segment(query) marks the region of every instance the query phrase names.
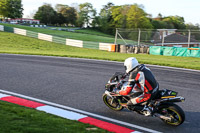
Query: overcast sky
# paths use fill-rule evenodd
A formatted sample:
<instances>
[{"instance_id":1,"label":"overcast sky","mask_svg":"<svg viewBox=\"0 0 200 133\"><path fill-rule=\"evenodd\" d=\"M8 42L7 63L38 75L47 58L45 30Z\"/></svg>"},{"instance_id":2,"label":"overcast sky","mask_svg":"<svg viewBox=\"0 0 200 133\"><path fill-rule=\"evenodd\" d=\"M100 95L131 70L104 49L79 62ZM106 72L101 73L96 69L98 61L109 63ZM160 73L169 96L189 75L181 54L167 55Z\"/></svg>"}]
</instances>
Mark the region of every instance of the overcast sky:
<instances>
[{"instance_id":1,"label":"overcast sky","mask_svg":"<svg viewBox=\"0 0 200 133\"><path fill-rule=\"evenodd\" d=\"M155 17L160 13L164 16L176 15L184 17L186 23L188 23L190 22L194 24L199 23L200 25L200 0L75 0L77 1L71 0L22 0L22 2L24 10L24 17L31 16L29 15L34 13L33 12L38 10L38 7L42 6L44 2L45 3L50 3L54 8L56 4L65 4L70 6L72 3L76 3L80 4L83 3L88 2L92 4L94 8L96 8L98 12L99 12L103 5L105 5L109 2L111 2L115 4L116 5L133 4L135 3L144 5L144 9L147 13L152 14L153 17Z\"/></svg>"}]
</instances>

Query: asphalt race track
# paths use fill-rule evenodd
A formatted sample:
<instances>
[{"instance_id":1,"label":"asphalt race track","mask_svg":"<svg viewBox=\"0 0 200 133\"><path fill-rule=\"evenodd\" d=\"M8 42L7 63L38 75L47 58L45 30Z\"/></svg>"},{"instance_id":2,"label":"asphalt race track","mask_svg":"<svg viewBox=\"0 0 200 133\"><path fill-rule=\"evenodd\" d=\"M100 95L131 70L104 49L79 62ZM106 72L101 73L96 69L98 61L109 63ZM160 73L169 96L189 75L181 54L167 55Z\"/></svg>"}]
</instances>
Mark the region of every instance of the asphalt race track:
<instances>
[{"instance_id":1,"label":"asphalt race track","mask_svg":"<svg viewBox=\"0 0 200 133\"><path fill-rule=\"evenodd\" d=\"M186 70L165 68L152 66L149 66L160 84L160 88L165 88L174 90L179 92L179 95L185 97L187 101L178 104L185 111L186 119L182 125L178 127L167 126L167 125L157 118L147 117L129 111L125 109L119 112L113 111L103 104L102 95L104 92L104 85L113 73L117 71L124 72L123 63L79 59L55 57L30 56L16 55L0 54L0 89L10 91L32 97L48 101L67 106L104 116L126 122L165 133L199 133L200 131L200 71L192 71Z\"/></svg>"}]
</instances>

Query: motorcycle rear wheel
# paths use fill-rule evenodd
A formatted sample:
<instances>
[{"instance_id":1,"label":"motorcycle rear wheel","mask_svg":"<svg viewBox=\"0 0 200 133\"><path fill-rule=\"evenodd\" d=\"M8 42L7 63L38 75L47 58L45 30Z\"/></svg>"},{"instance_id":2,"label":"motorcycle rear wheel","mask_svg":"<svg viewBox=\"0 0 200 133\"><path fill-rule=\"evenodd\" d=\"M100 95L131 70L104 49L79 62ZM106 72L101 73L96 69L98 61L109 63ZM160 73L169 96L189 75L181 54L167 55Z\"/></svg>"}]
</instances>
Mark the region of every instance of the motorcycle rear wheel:
<instances>
[{"instance_id":1,"label":"motorcycle rear wheel","mask_svg":"<svg viewBox=\"0 0 200 133\"><path fill-rule=\"evenodd\" d=\"M117 111L119 111L123 109L123 105L122 107L116 99L112 99L111 97L106 94L103 94L102 98L103 98L104 103L111 109Z\"/></svg>"},{"instance_id":2,"label":"motorcycle rear wheel","mask_svg":"<svg viewBox=\"0 0 200 133\"><path fill-rule=\"evenodd\" d=\"M164 104L166 105L162 105L159 109L160 110L159 113L165 116L170 117L173 119L170 121L165 120L161 119L162 121L169 125L175 126L179 126L180 125L184 122L185 118L185 116L184 112L178 105L174 104Z\"/></svg>"}]
</instances>

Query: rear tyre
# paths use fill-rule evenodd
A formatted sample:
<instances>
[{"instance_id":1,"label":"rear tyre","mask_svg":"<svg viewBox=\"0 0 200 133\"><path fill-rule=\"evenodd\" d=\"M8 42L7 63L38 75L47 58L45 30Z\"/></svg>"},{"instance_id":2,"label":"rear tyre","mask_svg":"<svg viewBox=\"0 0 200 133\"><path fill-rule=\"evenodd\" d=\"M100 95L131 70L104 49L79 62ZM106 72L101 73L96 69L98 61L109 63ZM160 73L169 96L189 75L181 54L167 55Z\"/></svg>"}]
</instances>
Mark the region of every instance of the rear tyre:
<instances>
[{"instance_id":1,"label":"rear tyre","mask_svg":"<svg viewBox=\"0 0 200 133\"><path fill-rule=\"evenodd\" d=\"M123 105L122 107L116 99L112 99L111 97L106 94L103 94L102 98L103 98L104 103L111 109L117 111L119 111L123 109Z\"/></svg>"},{"instance_id":2,"label":"rear tyre","mask_svg":"<svg viewBox=\"0 0 200 133\"><path fill-rule=\"evenodd\" d=\"M174 104L164 104L166 105L161 105L159 108L159 113L167 117L170 117L172 120L171 121L160 119L163 120L166 124L174 126L178 126L182 124L183 123L185 119L185 115L184 112L178 105Z\"/></svg>"}]
</instances>

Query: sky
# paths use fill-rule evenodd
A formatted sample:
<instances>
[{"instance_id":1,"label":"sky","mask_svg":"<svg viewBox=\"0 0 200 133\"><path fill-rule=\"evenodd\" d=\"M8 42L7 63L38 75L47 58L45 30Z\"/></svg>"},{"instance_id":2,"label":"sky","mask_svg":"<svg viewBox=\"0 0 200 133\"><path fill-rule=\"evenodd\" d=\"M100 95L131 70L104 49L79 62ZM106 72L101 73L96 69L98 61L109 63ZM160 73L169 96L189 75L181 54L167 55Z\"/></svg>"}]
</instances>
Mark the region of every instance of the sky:
<instances>
[{"instance_id":1,"label":"sky","mask_svg":"<svg viewBox=\"0 0 200 133\"><path fill-rule=\"evenodd\" d=\"M38 7L42 6L44 2L45 3L51 4L54 8L56 4L62 4L69 5L69 6L73 3L77 3L79 4L87 2L91 3L95 9L96 9L99 13L101 8L109 2L111 2L115 4L116 5L135 4L135 3L144 5L144 9L149 15L150 13L153 17L157 17L158 14L161 13L163 17L172 15L173 16L177 15L183 17L184 17L186 23L199 24L200 24L200 0L75 0L77 1L71 0L22 0L22 2L24 10L24 15L23 17L25 18L29 16L38 10Z\"/></svg>"}]
</instances>

